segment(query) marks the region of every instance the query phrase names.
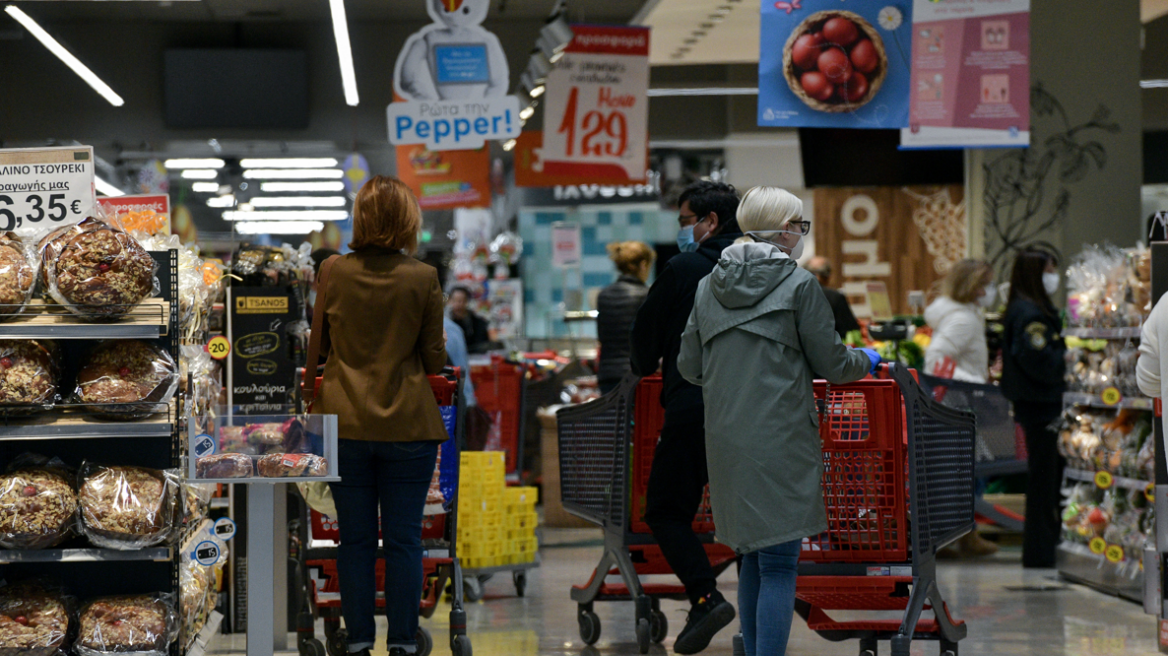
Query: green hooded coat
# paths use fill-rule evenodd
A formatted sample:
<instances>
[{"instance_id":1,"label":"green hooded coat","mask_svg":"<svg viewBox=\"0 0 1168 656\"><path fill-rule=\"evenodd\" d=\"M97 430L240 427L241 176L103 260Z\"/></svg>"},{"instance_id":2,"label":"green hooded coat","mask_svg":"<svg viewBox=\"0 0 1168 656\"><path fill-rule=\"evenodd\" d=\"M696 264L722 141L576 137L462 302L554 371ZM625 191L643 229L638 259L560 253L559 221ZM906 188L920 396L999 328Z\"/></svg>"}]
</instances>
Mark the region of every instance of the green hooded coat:
<instances>
[{"instance_id":1,"label":"green hooded coat","mask_svg":"<svg viewBox=\"0 0 1168 656\"><path fill-rule=\"evenodd\" d=\"M813 379L822 378L838 385L864 378L872 365L866 353L846 349L835 330L832 311L816 279L770 243L745 243L727 247L714 271L701 281L682 341L677 368L688 381L703 388L707 455L712 507L718 540L743 554L826 531L827 524L821 484L823 466Z\"/></svg>"}]
</instances>

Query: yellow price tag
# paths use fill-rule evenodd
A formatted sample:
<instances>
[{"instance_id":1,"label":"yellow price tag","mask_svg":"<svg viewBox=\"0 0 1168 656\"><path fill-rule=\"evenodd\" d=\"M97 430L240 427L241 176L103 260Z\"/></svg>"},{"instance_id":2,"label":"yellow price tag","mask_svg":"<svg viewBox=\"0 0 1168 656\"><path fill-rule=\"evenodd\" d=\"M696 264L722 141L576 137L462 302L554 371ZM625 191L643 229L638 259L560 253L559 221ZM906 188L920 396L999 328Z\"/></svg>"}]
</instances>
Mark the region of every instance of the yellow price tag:
<instances>
[{"instance_id":1,"label":"yellow price tag","mask_svg":"<svg viewBox=\"0 0 1168 656\"><path fill-rule=\"evenodd\" d=\"M1108 561L1114 564L1117 564L1123 561L1125 557L1125 552L1122 546L1118 545L1108 545L1105 551L1105 555Z\"/></svg>"},{"instance_id":2,"label":"yellow price tag","mask_svg":"<svg viewBox=\"0 0 1168 656\"><path fill-rule=\"evenodd\" d=\"M223 336L216 336L210 340L206 347L208 352L213 359L222 360L226 358L230 353L231 349L231 345L228 339Z\"/></svg>"},{"instance_id":3,"label":"yellow price tag","mask_svg":"<svg viewBox=\"0 0 1168 656\"><path fill-rule=\"evenodd\" d=\"M1101 471L1096 473L1094 480L1098 488L1105 490L1111 488L1114 482L1113 476L1109 472Z\"/></svg>"},{"instance_id":4,"label":"yellow price tag","mask_svg":"<svg viewBox=\"0 0 1168 656\"><path fill-rule=\"evenodd\" d=\"M1101 399L1103 403L1109 406L1113 406L1119 403L1122 399L1122 395L1118 388L1114 387L1108 387L1101 393Z\"/></svg>"},{"instance_id":5,"label":"yellow price tag","mask_svg":"<svg viewBox=\"0 0 1168 656\"><path fill-rule=\"evenodd\" d=\"M1144 496L1148 502L1154 502L1155 498L1155 484L1150 482L1146 486L1144 490Z\"/></svg>"},{"instance_id":6,"label":"yellow price tag","mask_svg":"<svg viewBox=\"0 0 1168 656\"><path fill-rule=\"evenodd\" d=\"M1103 555L1108 546L1105 540L1101 537L1095 537L1090 541L1089 546L1092 553L1099 555Z\"/></svg>"}]
</instances>

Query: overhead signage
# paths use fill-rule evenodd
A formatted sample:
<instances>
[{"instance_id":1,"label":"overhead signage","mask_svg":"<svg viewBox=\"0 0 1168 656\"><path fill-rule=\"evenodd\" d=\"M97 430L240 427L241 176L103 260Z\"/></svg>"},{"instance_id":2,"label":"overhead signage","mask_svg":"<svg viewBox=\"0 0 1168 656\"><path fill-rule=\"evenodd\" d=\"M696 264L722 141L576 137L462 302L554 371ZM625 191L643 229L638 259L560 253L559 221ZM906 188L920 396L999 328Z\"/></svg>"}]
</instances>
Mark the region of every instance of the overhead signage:
<instances>
[{"instance_id":1,"label":"overhead signage","mask_svg":"<svg viewBox=\"0 0 1168 656\"><path fill-rule=\"evenodd\" d=\"M644 163L645 174L641 176L644 182L630 182L627 171L621 166L586 167L560 162L544 162L543 131L524 131L519 136L513 152L515 183L517 187L545 188L575 186L617 186L629 189L638 188L638 196L644 188L652 187L654 196L656 191L650 178L648 159Z\"/></svg>"},{"instance_id":2,"label":"overhead signage","mask_svg":"<svg viewBox=\"0 0 1168 656\"><path fill-rule=\"evenodd\" d=\"M574 176L584 183L639 182L645 181L648 141L649 28L640 27L573 25L574 37L546 80L544 126L539 172L554 176Z\"/></svg>"},{"instance_id":3,"label":"overhead signage","mask_svg":"<svg viewBox=\"0 0 1168 656\"><path fill-rule=\"evenodd\" d=\"M76 224L91 214L94 208L94 156L91 146L57 148L0 150L0 232L12 231L23 237L38 237L63 225Z\"/></svg>"},{"instance_id":4,"label":"overhead signage","mask_svg":"<svg viewBox=\"0 0 1168 656\"><path fill-rule=\"evenodd\" d=\"M1029 0L914 0L914 29L912 41L912 77L909 127L902 130L901 144L905 148L972 147L1025 147L1029 145L1030 107L1030 77Z\"/></svg>"},{"instance_id":5,"label":"overhead signage","mask_svg":"<svg viewBox=\"0 0 1168 656\"><path fill-rule=\"evenodd\" d=\"M165 194L156 195L130 195L101 198L98 205L111 220L128 232L150 235L170 235L171 231L169 196Z\"/></svg>"},{"instance_id":6,"label":"overhead signage","mask_svg":"<svg viewBox=\"0 0 1168 656\"><path fill-rule=\"evenodd\" d=\"M433 151L481 148L487 141L512 139L520 133L519 98L506 95L509 85L509 70L505 54L497 37L481 26L491 5L484 0L426 0L427 11L434 22L408 38L396 62L394 72L395 101L387 107L389 141L396 146L420 144Z\"/></svg>"},{"instance_id":7,"label":"overhead signage","mask_svg":"<svg viewBox=\"0 0 1168 656\"><path fill-rule=\"evenodd\" d=\"M758 125L771 127L898 128L908 127L909 66L908 51L912 41L911 4L877 2L866 0L803 0L799 2L762 2L761 11L759 74Z\"/></svg>"},{"instance_id":8,"label":"overhead signage","mask_svg":"<svg viewBox=\"0 0 1168 656\"><path fill-rule=\"evenodd\" d=\"M423 210L445 209L463 207L489 207L491 200L490 169L489 150L485 147L473 150L441 151L432 151L421 145L396 147L398 177L410 187Z\"/></svg>"}]
</instances>

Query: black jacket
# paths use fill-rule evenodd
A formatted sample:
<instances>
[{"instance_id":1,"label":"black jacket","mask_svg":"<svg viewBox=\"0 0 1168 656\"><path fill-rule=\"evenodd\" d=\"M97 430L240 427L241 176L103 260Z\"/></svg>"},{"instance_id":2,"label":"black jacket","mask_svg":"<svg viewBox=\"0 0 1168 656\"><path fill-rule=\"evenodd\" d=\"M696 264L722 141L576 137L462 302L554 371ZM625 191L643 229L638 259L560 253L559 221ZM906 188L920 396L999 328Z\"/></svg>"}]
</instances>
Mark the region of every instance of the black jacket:
<instances>
[{"instance_id":1,"label":"black jacket","mask_svg":"<svg viewBox=\"0 0 1168 656\"><path fill-rule=\"evenodd\" d=\"M1009 305L1004 319L1002 392L1007 398L1014 402L1016 418L1022 424L1055 419L1065 390L1066 348L1061 335L1061 321L1052 308L1047 312L1031 301L1019 299Z\"/></svg>"},{"instance_id":2,"label":"black jacket","mask_svg":"<svg viewBox=\"0 0 1168 656\"><path fill-rule=\"evenodd\" d=\"M631 355L632 371L639 376L647 376L657 371L659 360L663 371L663 387L660 401L667 412L683 410L704 405L701 388L685 381L677 369L677 358L680 351L681 337L693 307L698 283L712 272L723 250L742 235L736 232L720 234L706 240L695 253L680 253L669 260L652 286L636 317L632 332Z\"/></svg>"},{"instance_id":3,"label":"black jacket","mask_svg":"<svg viewBox=\"0 0 1168 656\"><path fill-rule=\"evenodd\" d=\"M639 278L628 275L621 275L617 280L600 291L597 301L597 331L600 348L598 380L602 383L617 382L631 370L630 357L630 332L637 313L648 292L648 288Z\"/></svg>"},{"instance_id":4,"label":"black jacket","mask_svg":"<svg viewBox=\"0 0 1168 656\"><path fill-rule=\"evenodd\" d=\"M861 329L844 294L834 289L827 287L821 287L833 312L835 329L841 339L845 339L849 332Z\"/></svg>"},{"instance_id":5,"label":"black jacket","mask_svg":"<svg viewBox=\"0 0 1168 656\"><path fill-rule=\"evenodd\" d=\"M452 316L450 318L462 328L469 353L486 353L490 348L492 343L489 331L489 325L488 321L473 311L468 311L467 315L461 320Z\"/></svg>"}]
</instances>

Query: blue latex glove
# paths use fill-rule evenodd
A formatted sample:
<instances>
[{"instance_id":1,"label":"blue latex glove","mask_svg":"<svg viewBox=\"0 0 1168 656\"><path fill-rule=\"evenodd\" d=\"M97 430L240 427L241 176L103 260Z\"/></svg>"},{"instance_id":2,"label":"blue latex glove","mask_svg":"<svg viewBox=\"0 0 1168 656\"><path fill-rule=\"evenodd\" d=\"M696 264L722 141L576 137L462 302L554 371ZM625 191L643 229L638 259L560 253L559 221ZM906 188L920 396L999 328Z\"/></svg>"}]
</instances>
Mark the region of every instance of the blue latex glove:
<instances>
[{"instance_id":1,"label":"blue latex glove","mask_svg":"<svg viewBox=\"0 0 1168 656\"><path fill-rule=\"evenodd\" d=\"M868 348L859 349L868 356L871 362L871 367L869 373L871 374L875 373L878 367L883 361L881 356L876 350Z\"/></svg>"}]
</instances>

